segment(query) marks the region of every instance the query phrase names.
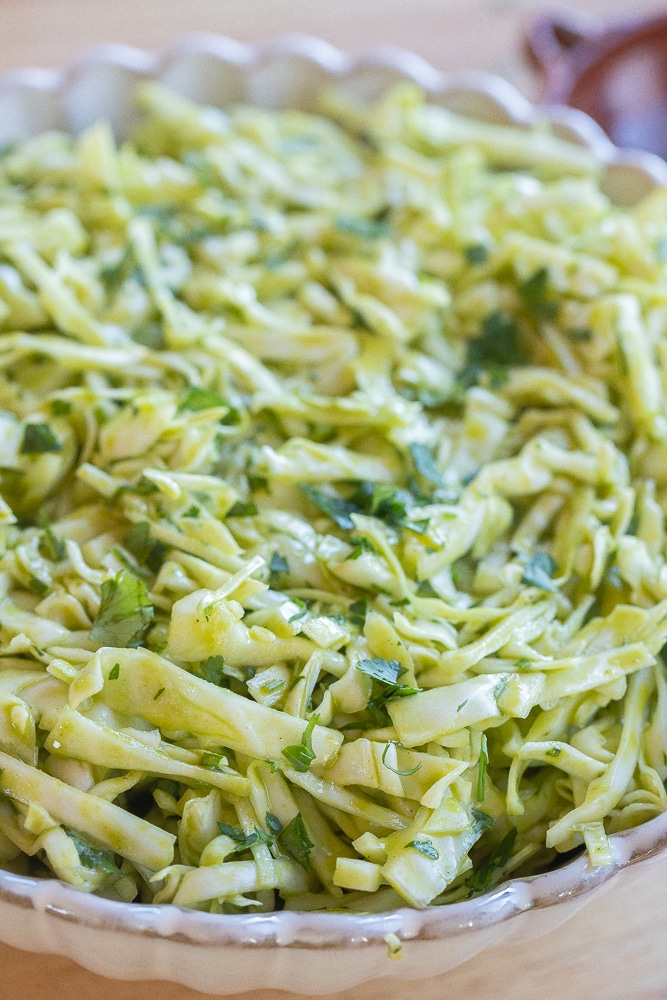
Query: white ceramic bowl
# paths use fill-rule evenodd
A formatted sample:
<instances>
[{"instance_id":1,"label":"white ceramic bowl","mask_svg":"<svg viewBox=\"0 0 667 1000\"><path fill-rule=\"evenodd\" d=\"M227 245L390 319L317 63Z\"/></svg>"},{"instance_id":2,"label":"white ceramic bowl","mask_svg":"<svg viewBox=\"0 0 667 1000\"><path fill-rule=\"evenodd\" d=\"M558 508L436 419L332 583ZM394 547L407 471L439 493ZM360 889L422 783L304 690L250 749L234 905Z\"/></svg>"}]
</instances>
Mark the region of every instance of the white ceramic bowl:
<instances>
[{"instance_id":1,"label":"white ceramic bowl","mask_svg":"<svg viewBox=\"0 0 667 1000\"><path fill-rule=\"evenodd\" d=\"M531 878L517 879L478 899L423 911L402 909L372 916L286 912L264 915L220 916L162 906L123 904L89 896L55 880L36 880L0 872L0 941L16 947L63 955L102 975L119 979L163 979L218 996L267 987L303 994L329 993L392 976L394 985L377 983L381 997L405 996L407 982L451 972L441 988L447 992L467 981L467 961L485 952L478 965L488 968L487 986L498 975L498 997L502 995L502 977L525 962L528 944L532 962L554 962L567 927L591 942L602 921L610 950L627 930L628 914L625 901L640 893L642 904L632 920L635 934L656 924L652 911L663 897L658 871L667 871L667 818L667 813L638 828L612 838L613 864L593 870L583 856L559 870ZM321 41L303 37L283 38L257 49L217 36L192 36L161 57L123 46L106 46L88 53L64 72L29 69L11 72L0 79L0 145L54 127L78 132L103 117L111 121L121 136L133 127L132 94L139 81L152 76L194 99L221 106L243 101L271 107L313 107L319 90L333 80L359 97L372 99L398 80L413 79L437 102L472 117L524 125L545 116L558 134L590 148L605 166L603 186L616 203L631 204L652 188L667 181L667 164L648 154L617 150L594 123L580 112L564 108L535 109L503 79L477 73L446 77L412 54L383 48L354 60ZM385 937L395 933L404 943L402 961L390 961ZM604 988L594 998L622 995Z\"/></svg>"}]
</instances>

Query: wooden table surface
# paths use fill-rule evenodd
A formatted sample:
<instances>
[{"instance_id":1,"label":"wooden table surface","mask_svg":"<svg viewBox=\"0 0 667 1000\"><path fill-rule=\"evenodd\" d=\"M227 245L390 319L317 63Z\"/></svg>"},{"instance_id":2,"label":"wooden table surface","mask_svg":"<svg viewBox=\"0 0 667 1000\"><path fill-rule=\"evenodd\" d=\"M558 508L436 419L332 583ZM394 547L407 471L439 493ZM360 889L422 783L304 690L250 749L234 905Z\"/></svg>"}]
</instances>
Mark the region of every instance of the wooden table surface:
<instances>
[{"instance_id":1,"label":"wooden table surface","mask_svg":"<svg viewBox=\"0 0 667 1000\"><path fill-rule=\"evenodd\" d=\"M26 65L61 66L89 46L113 40L155 50L169 45L186 32L214 31L253 43L293 31L319 36L348 51L359 52L374 45L398 45L418 53L441 70L484 69L504 75L532 98L536 93L535 79L523 60L521 42L523 27L540 7L559 5L529 0L178 0L0 0L0 71ZM558 940L559 953L546 962L528 947L517 971L516 956L487 955L477 968L458 970L444 980L405 984L391 990L386 983L335 995L341 1000L387 1000L410 995L410 1000L530 1000L539 996L540 1000L664 1000L667 996L667 949L664 945L667 923L656 914L654 941L637 934L647 897L636 889L625 899L614 902L625 907L627 932L611 942L594 933L604 922L604 902L590 904L585 919L572 920ZM107 1000L192 1000L203 995L165 983L118 983L104 980L63 959L17 951L0 945L0 999L12 1000L87 1000L102 992ZM612 0L577 0L576 9L611 19L624 15L630 5ZM287 1000L287 994L264 991L245 994L245 1000ZM632 13L655 11L659 5L653 0L632 0ZM562 971L557 978L550 973L554 965Z\"/></svg>"}]
</instances>

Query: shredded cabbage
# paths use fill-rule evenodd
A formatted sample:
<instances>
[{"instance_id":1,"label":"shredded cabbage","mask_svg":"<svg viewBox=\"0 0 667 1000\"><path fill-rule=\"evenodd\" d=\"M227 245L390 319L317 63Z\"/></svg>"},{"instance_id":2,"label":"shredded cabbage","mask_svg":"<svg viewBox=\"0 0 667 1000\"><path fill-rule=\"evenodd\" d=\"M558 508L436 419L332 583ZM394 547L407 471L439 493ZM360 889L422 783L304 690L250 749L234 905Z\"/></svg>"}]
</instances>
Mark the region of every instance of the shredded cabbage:
<instances>
[{"instance_id":1,"label":"shredded cabbage","mask_svg":"<svg viewBox=\"0 0 667 1000\"><path fill-rule=\"evenodd\" d=\"M446 903L485 892L512 874L531 875L584 848L594 866L610 863L609 835L648 820L667 807L667 678L661 654L667 637L667 209L663 191L626 211L608 202L590 153L545 132L472 122L427 102L414 86L399 86L370 109L329 93L319 114L200 107L152 82L139 88L141 121L131 140L120 145L103 122L76 138L52 131L4 150L0 159L0 865L15 873L53 875L90 893L225 913L290 909L371 911Z\"/></svg>"}]
</instances>

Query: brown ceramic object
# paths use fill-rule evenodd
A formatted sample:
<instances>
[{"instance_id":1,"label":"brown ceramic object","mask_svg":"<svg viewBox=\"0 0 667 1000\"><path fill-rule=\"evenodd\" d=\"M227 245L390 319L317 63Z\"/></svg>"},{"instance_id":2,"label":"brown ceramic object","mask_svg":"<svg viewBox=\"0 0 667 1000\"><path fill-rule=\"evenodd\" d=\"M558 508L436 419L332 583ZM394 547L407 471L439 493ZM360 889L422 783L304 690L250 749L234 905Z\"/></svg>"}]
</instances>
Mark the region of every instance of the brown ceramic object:
<instances>
[{"instance_id":1,"label":"brown ceramic object","mask_svg":"<svg viewBox=\"0 0 667 1000\"><path fill-rule=\"evenodd\" d=\"M549 104L560 103L580 109L597 121L617 145L652 151L667 158L667 14L644 18L630 18L610 25L575 10L541 14L526 30L526 45L528 54L541 73L543 81L542 101Z\"/></svg>"}]
</instances>

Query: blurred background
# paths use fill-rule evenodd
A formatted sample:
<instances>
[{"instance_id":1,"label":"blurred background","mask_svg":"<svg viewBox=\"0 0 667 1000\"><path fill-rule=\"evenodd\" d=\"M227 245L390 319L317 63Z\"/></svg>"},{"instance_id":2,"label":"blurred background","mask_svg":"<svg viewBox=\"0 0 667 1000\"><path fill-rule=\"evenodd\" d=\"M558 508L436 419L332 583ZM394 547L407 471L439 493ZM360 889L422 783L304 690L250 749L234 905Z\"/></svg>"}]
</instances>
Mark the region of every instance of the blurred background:
<instances>
[{"instance_id":1,"label":"blurred background","mask_svg":"<svg viewBox=\"0 0 667 1000\"><path fill-rule=\"evenodd\" d=\"M82 49L102 42L115 41L155 50L170 44L185 32L215 31L243 41L258 42L280 33L300 32L316 35L354 54L373 45L398 45L418 53L438 68L454 71L473 68L494 71L512 80L527 96L536 96L536 80L522 56L522 30L546 5L535 0L0 0L0 71L30 64L53 68L69 61ZM655 0L633 0L632 5L614 0L573 0L577 12L614 20L624 16L661 11Z\"/></svg>"}]
</instances>

